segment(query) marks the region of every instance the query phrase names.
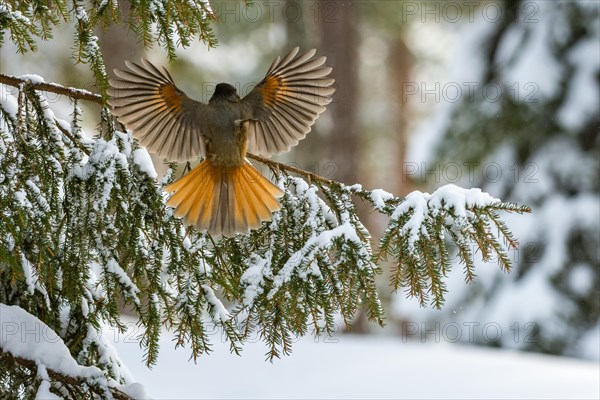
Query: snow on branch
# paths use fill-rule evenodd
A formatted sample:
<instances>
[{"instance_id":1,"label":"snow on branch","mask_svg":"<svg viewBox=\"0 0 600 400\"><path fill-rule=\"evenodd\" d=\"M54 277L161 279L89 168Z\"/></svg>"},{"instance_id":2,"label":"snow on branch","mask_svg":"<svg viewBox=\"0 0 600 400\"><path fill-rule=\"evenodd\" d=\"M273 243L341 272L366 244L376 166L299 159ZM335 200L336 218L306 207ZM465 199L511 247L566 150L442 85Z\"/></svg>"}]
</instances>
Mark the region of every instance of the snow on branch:
<instances>
[{"instance_id":1,"label":"snow on branch","mask_svg":"<svg viewBox=\"0 0 600 400\"><path fill-rule=\"evenodd\" d=\"M453 242L458 250L458 257L465 266L466 281L472 281L474 277L473 249L480 250L483 261L489 261L496 255L500 267L508 272L512 266L507 251L519 245L495 211L501 210L520 213L532 211L527 207L502 202L476 188L472 189L465 189L452 185L445 185L431 194L416 191L411 193L396 206L391 212L389 224L380 241L380 250L379 257L393 256L396 264L392 277L393 288L405 287L409 295L417 297L424 306L431 295L431 304L438 308L442 306L446 289L443 279L451 266L447 241Z\"/></svg>"},{"instance_id":2,"label":"snow on branch","mask_svg":"<svg viewBox=\"0 0 600 400\"><path fill-rule=\"evenodd\" d=\"M46 399L53 398L58 398L54 392L50 390L52 381L67 387L86 388L97 396L122 400L147 397L142 386L134 383L128 384L121 384L109 376L106 372L95 366L82 366L72 357L68 348L58 334L43 322L19 307L0 304L0 323L2 327L2 339L0 343L0 361L6 366L14 362L20 367L31 372L37 371L38 384L37 397Z\"/></svg>"}]
</instances>

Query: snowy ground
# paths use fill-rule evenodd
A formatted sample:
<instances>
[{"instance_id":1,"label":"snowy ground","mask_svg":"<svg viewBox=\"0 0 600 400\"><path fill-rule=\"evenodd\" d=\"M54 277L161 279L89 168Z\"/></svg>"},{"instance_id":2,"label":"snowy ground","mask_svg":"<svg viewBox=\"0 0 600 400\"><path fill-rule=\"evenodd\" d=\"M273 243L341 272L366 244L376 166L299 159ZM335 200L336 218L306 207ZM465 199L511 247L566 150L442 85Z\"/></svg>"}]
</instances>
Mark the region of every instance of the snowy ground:
<instances>
[{"instance_id":1,"label":"snowy ground","mask_svg":"<svg viewBox=\"0 0 600 400\"><path fill-rule=\"evenodd\" d=\"M246 345L242 357L230 355L226 344L217 342L211 355L200 359L196 365L188 361L189 353L186 349L174 351L172 342L165 335L161 342L161 353L157 366L148 371L141 361L142 354L135 340L114 340L116 348L136 379L144 384L150 396L156 399L188 398L408 398L415 399L448 398L499 399L509 398L548 399L600 399L600 367L597 363L557 357L445 344L432 344L404 343L400 338L344 336L326 341L302 340L295 344L293 355L271 363L264 361L265 347L260 343Z\"/></svg>"}]
</instances>

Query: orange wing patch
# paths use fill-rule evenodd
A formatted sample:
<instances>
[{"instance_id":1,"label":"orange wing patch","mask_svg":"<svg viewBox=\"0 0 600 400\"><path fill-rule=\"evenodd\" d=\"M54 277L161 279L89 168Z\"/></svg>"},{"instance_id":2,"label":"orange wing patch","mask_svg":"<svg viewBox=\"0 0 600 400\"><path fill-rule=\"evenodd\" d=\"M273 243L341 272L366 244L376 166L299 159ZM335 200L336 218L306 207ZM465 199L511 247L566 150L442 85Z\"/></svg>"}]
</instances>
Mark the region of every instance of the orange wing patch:
<instances>
[{"instance_id":1,"label":"orange wing patch","mask_svg":"<svg viewBox=\"0 0 600 400\"><path fill-rule=\"evenodd\" d=\"M182 96L174 85L163 85L158 88L159 94L161 98L165 103L168 110L173 111L177 113L180 112L181 108Z\"/></svg>"},{"instance_id":2,"label":"orange wing patch","mask_svg":"<svg viewBox=\"0 0 600 400\"><path fill-rule=\"evenodd\" d=\"M266 105L273 107L278 100L281 100L286 91L286 87L283 83L282 79L278 77L270 75L266 77L261 92L263 98Z\"/></svg>"}]
</instances>

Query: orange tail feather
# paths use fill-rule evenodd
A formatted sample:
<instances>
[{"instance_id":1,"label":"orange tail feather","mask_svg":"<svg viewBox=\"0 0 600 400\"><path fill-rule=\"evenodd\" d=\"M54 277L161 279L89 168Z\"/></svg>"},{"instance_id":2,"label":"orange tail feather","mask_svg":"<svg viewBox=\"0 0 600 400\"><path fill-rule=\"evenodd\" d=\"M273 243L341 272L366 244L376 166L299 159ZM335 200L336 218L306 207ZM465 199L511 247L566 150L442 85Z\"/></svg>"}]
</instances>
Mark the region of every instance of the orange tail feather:
<instances>
[{"instance_id":1,"label":"orange tail feather","mask_svg":"<svg viewBox=\"0 0 600 400\"><path fill-rule=\"evenodd\" d=\"M272 212L279 210L281 206L277 199L284 193L264 177L248 162L238 167L221 167L212 165L208 160L204 160L190 172L164 189L168 192L174 192L166 204L175 208L175 216L184 217L187 224L192 225L203 231L207 231L212 235L231 236L236 233L244 233L251 229L259 228L262 221L270 220Z\"/></svg>"}]
</instances>

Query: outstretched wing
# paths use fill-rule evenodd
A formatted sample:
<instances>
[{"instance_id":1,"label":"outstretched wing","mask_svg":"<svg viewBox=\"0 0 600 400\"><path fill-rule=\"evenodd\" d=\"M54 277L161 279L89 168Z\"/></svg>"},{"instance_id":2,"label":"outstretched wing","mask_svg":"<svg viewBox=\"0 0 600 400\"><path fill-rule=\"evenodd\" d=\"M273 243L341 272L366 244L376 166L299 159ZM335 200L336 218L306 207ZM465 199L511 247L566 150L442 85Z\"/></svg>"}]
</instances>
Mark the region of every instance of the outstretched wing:
<instances>
[{"instance_id":1,"label":"outstretched wing","mask_svg":"<svg viewBox=\"0 0 600 400\"><path fill-rule=\"evenodd\" d=\"M305 137L320 114L325 110L325 106L331 102L331 97L335 90L331 86L334 82L334 78L327 78L332 68L323 66L327 57L312 58L317 50L313 49L298 56L299 48L295 48L282 59L278 57L270 67L265 78L246 96L241 100L245 105L251 108L253 116L248 128L248 151L266 156L287 151Z\"/></svg>"},{"instance_id":2,"label":"outstretched wing","mask_svg":"<svg viewBox=\"0 0 600 400\"><path fill-rule=\"evenodd\" d=\"M143 58L141 64L126 61L127 70L113 70L120 79L109 81L112 87L109 91L111 97L107 102L113 107L112 112L133 134L147 150L171 161L183 162L206 155L199 122L201 113L206 105L189 98L181 90L177 88L172 78L166 69L161 70Z\"/></svg>"}]
</instances>

